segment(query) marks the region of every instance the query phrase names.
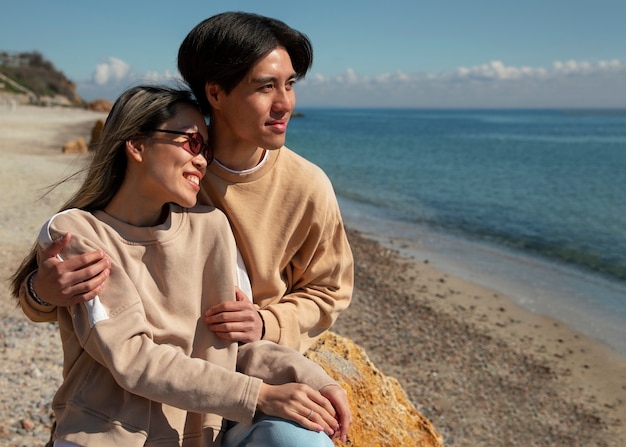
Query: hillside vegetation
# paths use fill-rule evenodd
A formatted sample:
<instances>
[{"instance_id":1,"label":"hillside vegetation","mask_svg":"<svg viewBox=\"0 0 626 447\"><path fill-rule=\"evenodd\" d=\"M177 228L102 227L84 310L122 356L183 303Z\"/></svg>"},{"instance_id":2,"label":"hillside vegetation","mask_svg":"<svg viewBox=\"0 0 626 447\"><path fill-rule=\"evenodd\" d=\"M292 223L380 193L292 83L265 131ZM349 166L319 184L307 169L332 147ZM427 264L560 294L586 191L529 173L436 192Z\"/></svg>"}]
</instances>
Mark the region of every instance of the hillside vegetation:
<instances>
[{"instance_id":1,"label":"hillside vegetation","mask_svg":"<svg viewBox=\"0 0 626 447\"><path fill-rule=\"evenodd\" d=\"M11 94L27 94L31 102L45 102L53 98L66 98L68 103L72 105L79 105L83 102L76 92L76 85L66 77L63 73L56 69L52 62L45 59L42 54L36 51L31 52L11 53L4 51L0 51L0 73L7 78L0 77L0 92Z\"/></svg>"}]
</instances>

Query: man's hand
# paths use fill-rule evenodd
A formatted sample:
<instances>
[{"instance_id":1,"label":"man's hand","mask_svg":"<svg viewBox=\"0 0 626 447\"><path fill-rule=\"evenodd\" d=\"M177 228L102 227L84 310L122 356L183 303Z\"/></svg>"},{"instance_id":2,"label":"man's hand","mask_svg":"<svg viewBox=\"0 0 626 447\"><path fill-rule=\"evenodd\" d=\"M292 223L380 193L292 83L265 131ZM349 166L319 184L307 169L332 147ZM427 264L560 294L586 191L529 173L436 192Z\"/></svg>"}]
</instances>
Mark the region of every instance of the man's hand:
<instances>
[{"instance_id":1,"label":"man's hand","mask_svg":"<svg viewBox=\"0 0 626 447\"><path fill-rule=\"evenodd\" d=\"M100 293L104 287L105 281L109 277L111 262L104 251L94 251L62 261L56 257L69 243L71 239L71 234L67 233L62 237L57 239L48 248L40 250L40 263L33 282L35 292L41 300L52 305L61 306L67 306L90 300Z\"/></svg>"},{"instance_id":2,"label":"man's hand","mask_svg":"<svg viewBox=\"0 0 626 447\"><path fill-rule=\"evenodd\" d=\"M232 301L222 302L208 309L205 313L204 321L213 332L220 338L224 340L234 341L248 343L261 340L263 333L263 321L260 315L252 303L240 289L236 287L235 296L237 301Z\"/></svg>"}]
</instances>

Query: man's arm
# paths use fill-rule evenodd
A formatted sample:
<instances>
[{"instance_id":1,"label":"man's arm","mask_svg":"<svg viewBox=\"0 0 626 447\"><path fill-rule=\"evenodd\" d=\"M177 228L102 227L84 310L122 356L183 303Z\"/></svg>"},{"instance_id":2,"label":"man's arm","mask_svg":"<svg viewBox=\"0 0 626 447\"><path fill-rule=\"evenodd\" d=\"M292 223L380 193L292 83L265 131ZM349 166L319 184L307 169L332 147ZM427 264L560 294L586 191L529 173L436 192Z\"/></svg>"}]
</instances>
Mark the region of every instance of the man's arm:
<instances>
[{"instance_id":1,"label":"man's arm","mask_svg":"<svg viewBox=\"0 0 626 447\"><path fill-rule=\"evenodd\" d=\"M264 322L265 335L263 339L277 342L279 344L291 347L301 352L305 352L316 342L320 335L332 326L341 312L347 308L351 300L354 284L353 257L338 210L331 224L324 226L320 240L308 241L311 246L304 246L292 260L292 287L278 302L258 310Z\"/></svg>"},{"instance_id":2,"label":"man's arm","mask_svg":"<svg viewBox=\"0 0 626 447\"><path fill-rule=\"evenodd\" d=\"M290 290L276 302L260 309L238 291L237 301L220 303L206 311L204 321L215 334L222 339L247 343L263 339L283 345L305 353L323 332L330 328L340 313L347 308L351 300L353 288L353 258L341 220L333 228L327 229L327 240L321 242L314 240L292 260L291 277L293 284Z\"/></svg>"},{"instance_id":3,"label":"man's arm","mask_svg":"<svg viewBox=\"0 0 626 447\"><path fill-rule=\"evenodd\" d=\"M65 261L59 260L58 255L69 243L71 239L71 234L67 233L62 237L57 239L48 247L39 249L38 258L39 268L25 279L19 291L19 301L22 309L29 319L35 322L45 322L56 321L56 306L67 306L88 301L99 294L103 290L106 280L110 274L110 260L103 251L93 251L73 257Z\"/></svg>"},{"instance_id":4,"label":"man's arm","mask_svg":"<svg viewBox=\"0 0 626 447\"><path fill-rule=\"evenodd\" d=\"M318 337L332 326L340 313L349 306L353 289L353 258L335 195L331 183L319 168L311 169L308 164L306 170L309 183L296 185L291 189L296 192L288 201L294 208L288 212L282 209L263 208L255 201L249 201L247 194L242 193L231 199L238 205L228 208L236 238L252 280L254 307L244 301L223 304L221 308L208 309L204 320L215 333L221 333L220 337L246 343L257 339L260 326L262 338L304 352L315 343ZM270 202L281 204L286 201L282 192L287 185L280 184L266 191L268 195L276 194ZM220 201L221 206L230 205Z\"/></svg>"}]
</instances>

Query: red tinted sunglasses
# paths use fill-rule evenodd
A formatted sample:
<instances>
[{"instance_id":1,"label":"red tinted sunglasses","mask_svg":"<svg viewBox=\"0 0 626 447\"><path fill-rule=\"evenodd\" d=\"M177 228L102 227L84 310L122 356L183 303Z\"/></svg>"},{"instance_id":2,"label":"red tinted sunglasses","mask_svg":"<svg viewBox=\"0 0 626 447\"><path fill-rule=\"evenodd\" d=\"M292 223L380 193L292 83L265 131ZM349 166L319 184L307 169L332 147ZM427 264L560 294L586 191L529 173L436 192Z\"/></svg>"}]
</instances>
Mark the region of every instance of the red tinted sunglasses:
<instances>
[{"instance_id":1,"label":"red tinted sunglasses","mask_svg":"<svg viewBox=\"0 0 626 447\"><path fill-rule=\"evenodd\" d=\"M188 140L186 145L182 146L185 150L195 156L201 154L206 160L210 164L213 159L213 151L204 140L203 136L197 132L189 133L191 132L187 132L159 129L153 129L153 131L186 136Z\"/></svg>"}]
</instances>

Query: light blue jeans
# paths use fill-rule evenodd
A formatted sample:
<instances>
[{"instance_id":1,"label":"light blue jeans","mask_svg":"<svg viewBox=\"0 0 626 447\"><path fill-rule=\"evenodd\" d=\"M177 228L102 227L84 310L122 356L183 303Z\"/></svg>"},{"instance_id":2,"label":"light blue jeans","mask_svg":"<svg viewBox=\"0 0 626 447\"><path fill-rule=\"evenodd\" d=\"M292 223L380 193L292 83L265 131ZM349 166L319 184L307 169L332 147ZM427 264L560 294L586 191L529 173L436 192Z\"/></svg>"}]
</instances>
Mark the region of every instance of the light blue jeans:
<instances>
[{"instance_id":1,"label":"light blue jeans","mask_svg":"<svg viewBox=\"0 0 626 447\"><path fill-rule=\"evenodd\" d=\"M53 446L56 447L80 447L79 445L72 443L71 442L59 439L58 439L54 441Z\"/></svg>"},{"instance_id":2,"label":"light blue jeans","mask_svg":"<svg viewBox=\"0 0 626 447\"><path fill-rule=\"evenodd\" d=\"M333 447L334 445L330 438L324 433L309 430L293 422L278 418L262 416L251 424L238 423L227 431L222 442L222 447ZM73 443L58 439L54 443L54 447L81 447Z\"/></svg>"},{"instance_id":3,"label":"light blue jeans","mask_svg":"<svg viewBox=\"0 0 626 447\"><path fill-rule=\"evenodd\" d=\"M317 432L309 430L293 422L283 419L263 415L250 424L239 423L231 427L226 433L222 442L222 447L333 447L334 445L331 439L323 432Z\"/></svg>"}]
</instances>

